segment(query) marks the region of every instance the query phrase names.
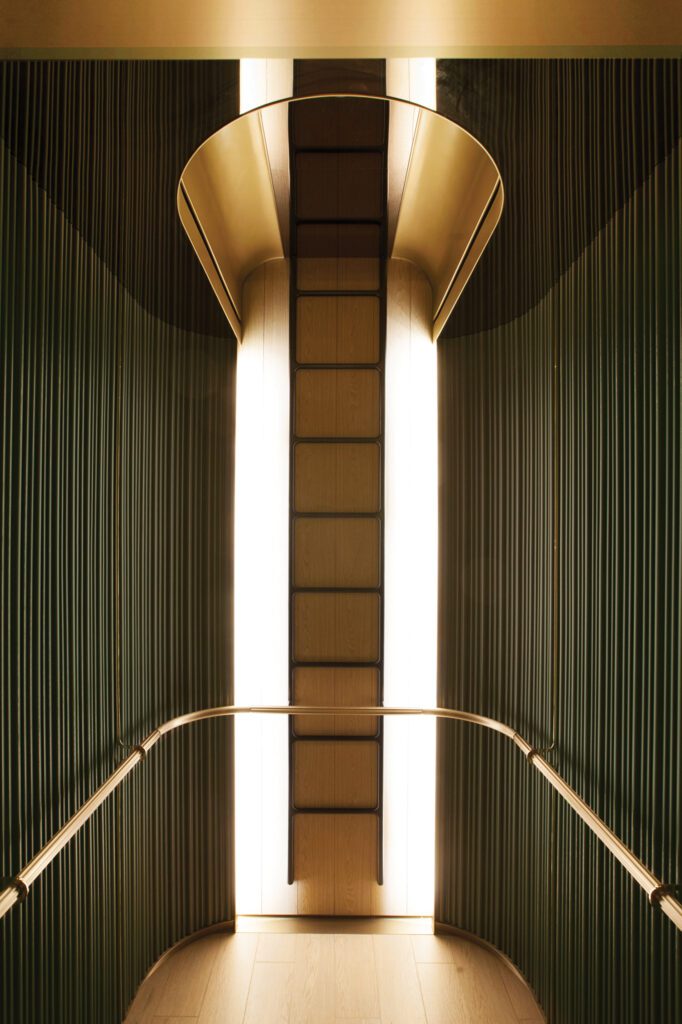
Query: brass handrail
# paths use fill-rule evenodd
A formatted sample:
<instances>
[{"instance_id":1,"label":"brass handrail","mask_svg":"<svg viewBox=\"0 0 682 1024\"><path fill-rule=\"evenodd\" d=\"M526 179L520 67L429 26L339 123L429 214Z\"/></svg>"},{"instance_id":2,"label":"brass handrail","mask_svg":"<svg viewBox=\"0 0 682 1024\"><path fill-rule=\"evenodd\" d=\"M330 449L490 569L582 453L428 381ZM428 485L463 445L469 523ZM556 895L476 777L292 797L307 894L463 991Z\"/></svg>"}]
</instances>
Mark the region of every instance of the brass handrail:
<instances>
[{"instance_id":1,"label":"brass handrail","mask_svg":"<svg viewBox=\"0 0 682 1024\"><path fill-rule=\"evenodd\" d=\"M512 728L496 720L468 712L443 708L284 706L223 706L192 712L173 718L152 731L125 759L83 805L13 879L12 883L0 893L0 919L16 904L26 898L31 885L98 808L164 735L186 725L203 720L246 714L381 716L425 716L467 722L499 733L510 739L526 758L548 781L646 893L652 905L658 905L678 929L682 930L682 903L674 896L674 891L653 874L551 766L542 755Z\"/></svg>"}]
</instances>

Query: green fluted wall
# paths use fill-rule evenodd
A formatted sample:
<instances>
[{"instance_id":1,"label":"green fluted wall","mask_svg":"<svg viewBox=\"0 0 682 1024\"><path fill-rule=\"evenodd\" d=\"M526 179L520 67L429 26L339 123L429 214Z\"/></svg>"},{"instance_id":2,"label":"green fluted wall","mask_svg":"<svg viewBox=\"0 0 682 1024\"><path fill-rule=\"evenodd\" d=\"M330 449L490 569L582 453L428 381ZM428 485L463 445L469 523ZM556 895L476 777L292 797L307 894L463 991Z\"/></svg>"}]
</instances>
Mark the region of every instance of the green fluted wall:
<instances>
[{"instance_id":1,"label":"green fluted wall","mask_svg":"<svg viewBox=\"0 0 682 1024\"><path fill-rule=\"evenodd\" d=\"M158 65L157 89L149 92L154 65L55 65L2 66L2 133L12 146L0 144L0 319L2 331L2 560L0 772L2 779L2 876L12 876L112 770L123 755L116 745L117 585L120 589L120 674L123 739L135 743L157 723L181 711L231 701L231 587L234 340L227 335L195 333L176 322L214 301L201 276L184 276L186 242L178 231L159 252L159 206L170 225L175 217L174 188L126 210L126 200L140 183L106 191L130 156L130 139L148 126L158 145L147 156L161 183L171 184L195 142L184 123L197 100L182 98L183 68L173 89L169 66ZM231 725L214 721L165 738L35 884L27 900L0 921L0 1020L13 1024L118 1024L147 969L173 942L199 928L233 917ZM166 320L157 315L157 299L173 288L186 292ZM165 119L166 147L151 124ZM65 185L58 190L45 180L45 168ZM109 127L93 126L106 112Z\"/></svg>"},{"instance_id":2,"label":"green fluted wall","mask_svg":"<svg viewBox=\"0 0 682 1024\"><path fill-rule=\"evenodd\" d=\"M439 348L441 428L441 542L440 703L502 718L539 747L557 741L551 760L558 770L655 872L671 883L682 879L682 689L680 683L680 279L680 149L663 159L534 305L505 324L459 337L456 316ZM465 727L440 728L436 918L482 936L511 956L531 982L552 1024L672 1024L682 1018L682 944L679 933L506 740ZM648 144L662 96L651 93L643 110L630 111L630 147L592 151L593 175L604 175ZM561 249L572 225L547 191L548 249ZM518 241L516 276L536 257ZM576 119L592 99L587 88L577 94ZM552 565L555 512L558 543L557 572Z\"/></svg>"}]
</instances>

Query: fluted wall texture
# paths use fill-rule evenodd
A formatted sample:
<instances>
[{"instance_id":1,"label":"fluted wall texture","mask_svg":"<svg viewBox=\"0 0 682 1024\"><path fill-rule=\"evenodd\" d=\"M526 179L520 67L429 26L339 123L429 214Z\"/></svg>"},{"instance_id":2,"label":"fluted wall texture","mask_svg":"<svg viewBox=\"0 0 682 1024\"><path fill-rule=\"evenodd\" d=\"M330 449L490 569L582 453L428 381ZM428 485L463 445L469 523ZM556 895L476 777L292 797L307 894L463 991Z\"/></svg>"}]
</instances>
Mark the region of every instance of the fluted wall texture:
<instances>
[{"instance_id":1,"label":"fluted wall texture","mask_svg":"<svg viewBox=\"0 0 682 1024\"><path fill-rule=\"evenodd\" d=\"M671 883L682 879L682 692L680 684L680 327L680 146L675 147L613 212L538 300L507 321L496 294L481 292L462 313L464 324L497 317L496 327L467 334L456 315L439 347L442 458L440 703L502 718L539 747L557 741L551 759L559 771L654 871ZM449 723L440 729L437 918L480 935L510 955L530 980L552 1024L672 1024L682 1018L682 945L680 935L505 739ZM679 65L660 75L639 70L636 81L648 83L631 109L618 107L619 147L607 147L609 110L600 113L602 144L583 156L593 178L617 179L657 145L661 110L668 130L679 138ZM529 182L547 216L546 260L559 266L573 232L575 200L554 202L552 176ZM574 137L594 99L589 85L613 73L587 66L580 89L574 89ZM538 250L519 236L514 277L532 276ZM582 183L566 180L563 187L589 200ZM503 272L499 252L482 273ZM549 105L537 131L542 136L554 113ZM556 569L552 565L555 532L559 547Z\"/></svg>"},{"instance_id":2,"label":"fluted wall texture","mask_svg":"<svg viewBox=\"0 0 682 1024\"><path fill-rule=\"evenodd\" d=\"M0 719L0 772L2 779L2 875L12 876L113 769L123 754L115 744L118 682L123 740L135 744L158 722L179 712L231 699L231 508L234 342L227 333L194 333L175 322L214 301L200 274L186 276L186 241L174 229L174 183L194 143L190 104L182 97L183 67L175 82L168 66L159 65L154 89L153 65L55 65L2 66L0 170L0 315L2 334L2 715ZM140 980L160 954L183 935L233 916L231 727L226 721L200 724L163 740L36 883L27 900L0 922L0 1019L15 1024L119 1024ZM154 136L164 118L172 122L171 143L158 145L140 165L164 193L145 202L131 164L127 188L105 186L121 179L121 163L130 164L131 138ZM163 320L157 313L159 297L173 289L185 292ZM158 208L164 208L168 230L160 229ZM216 69L207 65L205 78L215 84ZM132 194L141 200L125 209Z\"/></svg>"}]
</instances>

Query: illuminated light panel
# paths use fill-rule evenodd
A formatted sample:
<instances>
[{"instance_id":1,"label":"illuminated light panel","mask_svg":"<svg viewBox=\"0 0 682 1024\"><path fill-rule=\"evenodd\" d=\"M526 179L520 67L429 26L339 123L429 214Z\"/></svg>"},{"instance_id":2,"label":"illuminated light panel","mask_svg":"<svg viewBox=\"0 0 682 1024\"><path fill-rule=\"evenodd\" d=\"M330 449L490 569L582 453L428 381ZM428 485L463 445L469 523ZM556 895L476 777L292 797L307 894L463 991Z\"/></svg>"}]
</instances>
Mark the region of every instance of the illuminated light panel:
<instances>
[{"instance_id":1,"label":"illuminated light panel","mask_svg":"<svg viewBox=\"0 0 682 1024\"><path fill-rule=\"evenodd\" d=\"M282 260L265 263L248 278L243 291L244 327L237 363L235 470L235 704L288 704L289 384L289 287L288 264ZM288 816L288 737L286 717L239 716L235 723L235 786L236 902L237 914L296 913L295 890L287 885Z\"/></svg>"},{"instance_id":2,"label":"illuminated light panel","mask_svg":"<svg viewBox=\"0 0 682 1024\"><path fill-rule=\"evenodd\" d=\"M391 260L388 267L388 307L386 347L385 438L385 526L384 703L392 706L434 706L436 701L437 641L438 497L437 349L431 338L432 294L426 276L410 262ZM385 719L384 805L385 809L386 913L433 914L435 838L435 721L430 719L389 719ZM404 896L397 891L395 883L404 878Z\"/></svg>"},{"instance_id":3,"label":"illuminated light panel","mask_svg":"<svg viewBox=\"0 0 682 1024\"><path fill-rule=\"evenodd\" d=\"M436 59L432 57L423 58L402 58L390 59L386 61L386 96L404 99L416 104L436 110Z\"/></svg>"},{"instance_id":4,"label":"illuminated light panel","mask_svg":"<svg viewBox=\"0 0 682 1024\"><path fill-rule=\"evenodd\" d=\"M247 282L244 292L244 337L239 353L237 383L235 551L235 703L288 703L288 575L289 377L288 272L284 260L261 267ZM386 366L385 481L385 581L384 698L385 704L434 706L436 697L438 494L436 346L432 343L432 295L426 276L408 261L389 263ZM255 719L236 722L236 861L238 914L297 914L297 887L286 885L288 808L288 740L286 719ZM384 805L384 886L378 889L376 913L392 915L429 915L433 913L435 837L435 721L416 719L385 720ZM394 86L388 93L435 107L435 60L392 60ZM242 111L269 102L267 64L288 62L242 61ZM410 112L404 147L408 154L413 138L416 112Z\"/></svg>"},{"instance_id":5,"label":"illuminated light panel","mask_svg":"<svg viewBox=\"0 0 682 1024\"><path fill-rule=\"evenodd\" d=\"M240 115L268 103L291 97L293 93L293 59L270 59L254 58L240 60L239 101L239 109Z\"/></svg>"}]
</instances>

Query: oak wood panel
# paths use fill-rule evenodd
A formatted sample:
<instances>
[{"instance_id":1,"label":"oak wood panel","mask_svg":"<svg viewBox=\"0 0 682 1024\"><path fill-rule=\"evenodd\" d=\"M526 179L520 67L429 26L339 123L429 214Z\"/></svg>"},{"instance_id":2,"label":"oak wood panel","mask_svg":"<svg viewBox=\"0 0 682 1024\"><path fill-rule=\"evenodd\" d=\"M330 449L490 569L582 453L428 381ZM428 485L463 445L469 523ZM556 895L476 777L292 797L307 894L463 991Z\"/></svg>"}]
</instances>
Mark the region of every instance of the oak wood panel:
<instances>
[{"instance_id":1,"label":"oak wood panel","mask_svg":"<svg viewBox=\"0 0 682 1024\"><path fill-rule=\"evenodd\" d=\"M371 103L364 99L356 100L345 97L341 99L321 99L297 105L295 111L293 135L296 147L325 147L341 149L347 147L380 145L384 142L386 113L384 103ZM317 93L329 90L316 89Z\"/></svg>"},{"instance_id":2,"label":"oak wood panel","mask_svg":"<svg viewBox=\"0 0 682 1024\"><path fill-rule=\"evenodd\" d=\"M294 800L297 807L340 807L368 808L376 806L378 793L378 744L365 741L361 742L328 740L300 742L294 745Z\"/></svg>"},{"instance_id":3,"label":"oak wood panel","mask_svg":"<svg viewBox=\"0 0 682 1024\"><path fill-rule=\"evenodd\" d=\"M301 257L297 263L298 288L305 291L377 291L380 283L380 265L378 259L369 257L317 257Z\"/></svg>"},{"instance_id":4,"label":"oak wood panel","mask_svg":"<svg viewBox=\"0 0 682 1024\"><path fill-rule=\"evenodd\" d=\"M336 854L335 873L335 913L339 915L370 915L373 911L373 900L377 886L376 878L377 864L377 843L378 823L375 815L336 815L335 820Z\"/></svg>"},{"instance_id":5,"label":"oak wood panel","mask_svg":"<svg viewBox=\"0 0 682 1024\"><path fill-rule=\"evenodd\" d=\"M381 230L378 224L332 224L315 223L298 225L296 234L298 258L379 259L381 255Z\"/></svg>"},{"instance_id":6,"label":"oak wood panel","mask_svg":"<svg viewBox=\"0 0 682 1024\"><path fill-rule=\"evenodd\" d=\"M509 1020L514 1021L516 1017L507 989L502 979L499 961L495 955L474 942L454 942L452 946L454 969L464 986L464 993L469 1012L472 1016L489 1017L493 1019Z\"/></svg>"},{"instance_id":7,"label":"oak wood panel","mask_svg":"<svg viewBox=\"0 0 682 1024\"><path fill-rule=\"evenodd\" d=\"M304 914L354 916L366 916L372 914L376 888L377 838L377 821L374 815L354 815L296 814L295 819L295 877L298 884L298 912Z\"/></svg>"},{"instance_id":8,"label":"oak wood panel","mask_svg":"<svg viewBox=\"0 0 682 1024\"><path fill-rule=\"evenodd\" d=\"M373 941L381 1015L382 1020L387 1020L395 1024L427 1024L417 970L413 955L411 942L409 936L374 936Z\"/></svg>"},{"instance_id":9,"label":"oak wood panel","mask_svg":"<svg viewBox=\"0 0 682 1024\"><path fill-rule=\"evenodd\" d=\"M380 525L377 519L316 519L306 518L296 520L294 527L294 587L378 587L380 582Z\"/></svg>"},{"instance_id":10,"label":"oak wood panel","mask_svg":"<svg viewBox=\"0 0 682 1024\"><path fill-rule=\"evenodd\" d=\"M530 989L508 964L493 952L462 937L435 935L412 936L413 953L418 964L429 1024L434 1021L451 1020L454 1012L461 1012L464 1020L472 1013L482 1013L503 1021L521 1021L541 1024L544 1018ZM422 970L422 967L442 967L448 965L456 970Z\"/></svg>"},{"instance_id":11,"label":"oak wood panel","mask_svg":"<svg viewBox=\"0 0 682 1024\"><path fill-rule=\"evenodd\" d=\"M198 1024L241 1024L245 1012L251 977L259 938L253 934L219 936L217 943L218 948L198 1019Z\"/></svg>"},{"instance_id":12,"label":"oak wood panel","mask_svg":"<svg viewBox=\"0 0 682 1024\"><path fill-rule=\"evenodd\" d=\"M380 653L380 597L371 593L297 593L293 600L293 617L294 659L298 662L314 661L363 662L376 662Z\"/></svg>"},{"instance_id":13,"label":"oak wood panel","mask_svg":"<svg viewBox=\"0 0 682 1024\"><path fill-rule=\"evenodd\" d=\"M381 430L380 373L375 369L362 370L302 369L297 371L295 379L295 432L300 437L376 437Z\"/></svg>"},{"instance_id":14,"label":"oak wood panel","mask_svg":"<svg viewBox=\"0 0 682 1024\"><path fill-rule=\"evenodd\" d=\"M147 1013L152 1009L155 1016L198 1016L220 946L219 937L215 936L205 940L200 947L193 943L180 950L159 969L163 972L153 1005L148 1008Z\"/></svg>"},{"instance_id":15,"label":"oak wood panel","mask_svg":"<svg viewBox=\"0 0 682 1024\"><path fill-rule=\"evenodd\" d=\"M253 967L251 985L243 1024L289 1024L294 971L294 963L257 963Z\"/></svg>"},{"instance_id":16,"label":"oak wood panel","mask_svg":"<svg viewBox=\"0 0 682 1024\"><path fill-rule=\"evenodd\" d=\"M424 935L422 936L412 936L412 942L414 959L418 963L453 963L452 946L452 941L450 937L439 935Z\"/></svg>"},{"instance_id":17,"label":"oak wood panel","mask_svg":"<svg viewBox=\"0 0 682 1024\"><path fill-rule=\"evenodd\" d=\"M371 296L351 296L306 296L298 298L296 321L296 355L299 362L323 363L328 362L373 363L378 361L380 353L380 306L378 298Z\"/></svg>"},{"instance_id":18,"label":"oak wood panel","mask_svg":"<svg viewBox=\"0 0 682 1024\"><path fill-rule=\"evenodd\" d=\"M257 949L255 958L257 962L294 962L296 958L296 936L288 933L267 933L259 935Z\"/></svg>"},{"instance_id":19,"label":"oak wood panel","mask_svg":"<svg viewBox=\"0 0 682 1024\"><path fill-rule=\"evenodd\" d=\"M375 704L378 698L379 688L378 670L371 668L324 668L299 666L294 673L294 696L296 704L344 706L365 706ZM377 719L368 717L297 716L294 720L296 733L300 735L374 735L377 730Z\"/></svg>"},{"instance_id":20,"label":"oak wood panel","mask_svg":"<svg viewBox=\"0 0 682 1024\"><path fill-rule=\"evenodd\" d=\"M450 1019L454 1007L464 1007L463 1012L489 1015L499 1020L542 1022L543 1016L531 991L511 967L492 951L466 939L455 936L428 935L411 937L415 959L419 965L429 1020ZM421 971L421 965L438 966L451 965L456 971Z\"/></svg>"},{"instance_id":21,"label":"oak wood panel","mask_svg":"<svg viewBox=\"0 0 682 1024\"><path fill-rule=\"evenodd\" d=\"M335 935L335 1001L337 1017L342 1019L355 1018L369 1018L378 1019L380 1015L373 947L371 936Z\"/></svg>"},{"instance_id":22,"label":"oak wood panel","mask_svg":"<svg viewBox=\"0 0 682 1024\"><path fill-rule=\"evenodd\" d=\"M326 153L299 153L296 158L296 188L297 215L301 218L316 220L321 219L379 218L381 212L382 200L382 158L380 153L359 153L330 152Z\"/></svg>"},{"instance_id":23,"label":"oak wood panel","mask_svg":"<svg viewBox=\"0 0 682 1024\"><path fill-rule=\"evenodd\" d=\"M451 963L420 963L417 967L422 996L427 1016L428 1024L451 1024L452 1020L468 1022L472 1019L455 966Z\"/></svg>"},{"instance_id":24,"label":"oak wood panel","mask_svg":"<svg viewBox=\"0 0 682 1024\"><path fill-rule=\"evenodd\" d=\"M152 1024L186 1024L197 1021L197 1018L193 1016L176 1016L172 1017L166 1016L155 1016L152 1020Z\"/></svg>"},{"instance_id":25,"label":"oak wood panel","mask_svg":"<svg viewBox=\"0 0 682 1024\"><path fill-rule=\"evenodd\" d=\"M498 959L497 966L514 1011L519 1020L527 1024L542 1024L543 1018L542 1012L529 986L508 966Z\"/></svg>"},{"instance_id":26,"label":"oak wood panel","mask_svg":"<svg viewBox=\"0 0 682 1024\"><path fill-rule=\"evenodd\" d=\"M335 913L335 894L334 889L335 867L335 834L334 815L295 815L294 822L295 877L297 884L298 914L310 914L331 915Z\"/></svg>"},{"instance_id":27,"label":"oak wood panel","mask_svg":"<svg viewBox=\"0 0 682 1024\"><path fill-rule=\"evenodd\" d=\"M380 447L374 443L362 444L311 444L299 443L294 446L294 499L296 512L378 512L380 505Z\"/></svg>"},{"instance_id":28,"label":"oak wood panel","mask_svg":"<svg viewBox=\"0 0 682 1024\"><path fill-rule=\"evenodd\" d=\"M334 955L334 935L302 934L297 936L297 954L294 972L290 1024L335 1024Z\"/></svg>"},{"instance_id":29,"label":"oak wood panel","mask_svg":"<svg viewBox=\"0 0 682 1024\"><path fill-rule=\"evenodd\" d=\"M381 934L428 935L433 934L433 918L421 917L385 917L373 916L365 918L356 918L293 916L246 915L239 914L237 920L237 932L253 934Z\"/></svg>"},{"instance_id":30,"label":"oak wood panel","mask_svg":"<svg viewBox=\"0 0 682 1024\"><path fill-rule=\"evenodd\" d=\"M127 1018L127 1024L177 1024L194 1019L199 1024L233 1024L287 1021L292 1024L411 1024L426 1020L431 1024L542 1024L544 1018L526 984L494 953L464 938L449 936L341 933L333 930L344 925L328 918L301 931L301 918L288 924L280 918L278 925L293 928L292 932L243 933L206 937L175 953L144 982ZM158 1013L157 1006L169 980L173 979L173 993L178 993L180 980L194 984L188 971L209 978L200 1014L175 1012ZM518 986L516 1002L505 998L509 978ZM309 819L313 844L322 835L319 825ZM327 831L337 829L332 816L326 816Z\"/></svg>"}]
</instances>

